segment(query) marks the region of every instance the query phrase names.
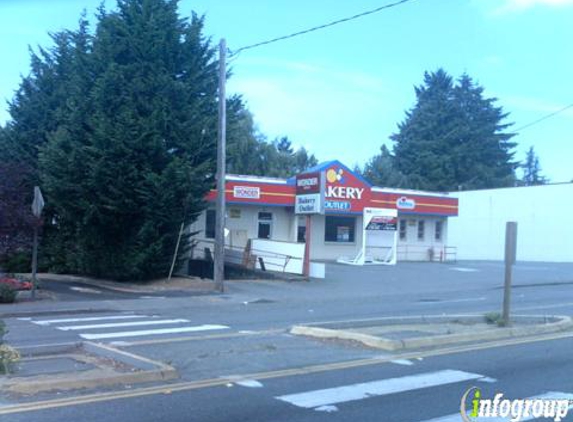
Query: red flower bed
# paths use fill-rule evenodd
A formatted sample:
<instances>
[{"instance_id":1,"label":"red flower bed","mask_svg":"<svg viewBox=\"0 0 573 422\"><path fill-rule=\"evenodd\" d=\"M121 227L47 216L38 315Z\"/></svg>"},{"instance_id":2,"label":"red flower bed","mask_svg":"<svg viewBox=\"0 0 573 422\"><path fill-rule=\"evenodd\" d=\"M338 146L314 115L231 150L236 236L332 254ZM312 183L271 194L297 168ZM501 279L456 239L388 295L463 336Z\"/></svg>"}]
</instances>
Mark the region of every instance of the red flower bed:
<instances>
[{"instance_id":1,"label":"red flower bed","mask_svg":"<svg viewBox=\"0 0 573 422\"><path fill-rule=\"evenodd\" d=\"M32 283L28 281L21 281L17 279L11 278L4 277L0 278L0 284L2 284L7 285L11 287L15 290L31 290L32 286Z\"/></svg>"}]
</instances>

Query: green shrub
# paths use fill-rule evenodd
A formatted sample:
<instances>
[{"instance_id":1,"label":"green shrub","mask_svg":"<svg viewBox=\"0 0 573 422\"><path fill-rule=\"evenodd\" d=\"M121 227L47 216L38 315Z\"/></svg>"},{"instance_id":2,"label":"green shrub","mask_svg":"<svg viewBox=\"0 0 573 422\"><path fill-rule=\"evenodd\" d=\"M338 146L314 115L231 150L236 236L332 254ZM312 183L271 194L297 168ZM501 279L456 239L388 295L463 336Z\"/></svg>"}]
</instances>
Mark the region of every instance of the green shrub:
<instances>
[{"instance_id":1,"label":"green shrub","mask_svg":"<svg viewBox=\"0 0 573 422\"><path fill-rule=\"evenodd\" d=\"M17 363L20 359L20 355L18 351L10 346L6 344L0 344L0 374L5 374L9 373L11 369L13 364Z\"/></svg>"},{"instance_id":2,"label":"green shrub","mask_svg":"<svg viewBox=\"0 0 573 422\"><path fill-rule=\"evenodd\" d=\"M1 261L1 265L6 272L11 273L27 273L31 271L31 253L24 251L18 251L11 255L2 257Z\"/></svg>"},{"instance_id":3,"label":"green shrub","mask_svg":"<svg viewBox=\"0 0 573 422\"><path fill-rule=\"evenodd\" d=\"M17 295L17 291L12 287L6 284L4 284L0 283L0 303L13 303L15 300Z\"/></svg>"},{"instance_id":4,"label":"green shrub","mask_svg":"<svg viewBox=\"0 0 573 422\"><path fill-rule=\"evenodd\" d=\"M7 332L6 327L5 329L5 324L4 322L0 320L0 346L3 342L3 337Z\"/></svg>"},{"instance_id":5,"label":"green shrub","mask_svg":"<svg viewBox=\"0 0 573 422\"><path fill-rule=\"evenodd\" d=\"M485 320L487 324L494 324L500 327L506 326L505 325L505 321L503 320L502 315L498 312L489 312L484 315Z\"/></svg>"}]
</instances>

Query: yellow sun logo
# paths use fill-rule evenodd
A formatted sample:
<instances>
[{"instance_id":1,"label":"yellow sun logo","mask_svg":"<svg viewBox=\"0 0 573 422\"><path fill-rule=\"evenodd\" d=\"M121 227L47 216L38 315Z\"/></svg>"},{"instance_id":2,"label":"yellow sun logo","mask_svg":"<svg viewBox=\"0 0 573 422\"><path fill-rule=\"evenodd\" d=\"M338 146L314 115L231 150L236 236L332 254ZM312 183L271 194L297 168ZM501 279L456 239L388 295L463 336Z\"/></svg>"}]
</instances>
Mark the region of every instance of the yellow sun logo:
<instances>
[{"instance_id":1,"label":"yellow sun logo","mask_svg":"<svg viewBox=\"0 0 573 422\"><path fill-rule=\"evenodd\" d=\"M343 169L338 169L338 171L334 169L329 169L326 174L326 178L329 183L342 182L342 177L344 172Z\"/></svg>"}]
</instances>

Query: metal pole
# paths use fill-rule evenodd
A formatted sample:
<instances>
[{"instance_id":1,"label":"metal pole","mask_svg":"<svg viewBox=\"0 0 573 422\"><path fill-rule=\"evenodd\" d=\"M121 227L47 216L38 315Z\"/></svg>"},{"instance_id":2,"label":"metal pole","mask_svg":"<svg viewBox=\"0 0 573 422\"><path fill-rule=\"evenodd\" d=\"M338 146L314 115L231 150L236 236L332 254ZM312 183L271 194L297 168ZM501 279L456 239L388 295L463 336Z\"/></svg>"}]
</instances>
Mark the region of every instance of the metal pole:
<instances>
[{"instance_id":1,"label":"metal pole","mask_svg":"<svg viewBox=\"0 0 573 422\"><path fill-rule=\"evenodd\" d=\"M308 278L310 273L310 259L311 237L311 215L307 213L306 217L305 240L304 262L303 263L303 275Z\"/></svg>"},{"instance_id":2,"label":"metal pole","mask_svg":"<svg viewBox=\"0 0 573 422\"><path fill-rule=\"evenodd\" d=\"M225 222L225 192L226 162L226 94L225 90L226 86L226 44L225 39L221 39L219 46L219 102L218 125L217 164L217 189L216 212L214 260L214 281L216 289L222 293L224 290L224 244L225 238L224 234Z\"/></svg>"},{"instance_id":3,"label":"metal pole","mask_svg":"<svg viewBox=\"0 0 573 422\"><path fill-rule=\"evenodd\" d=\"M37 265L38 243L38 221L35 221L34 225L33 244L32 268L32 280L31 299L34 300L36 295L37 281Z\"/></svg>"},{"instance_id":4,"label":"metal pole","mask_svg":"<svg viewBox=\"0 0 573 422\"><path fill-rule=\"evenodd\" d=\"M511 295L512 273L512 268L516 261L517 231L517 222L507 222L506 225L505 248L505 274L504 291L502 317L503 323L506 326L510 325L510 311Z\"/></svg>"}]
</instances>

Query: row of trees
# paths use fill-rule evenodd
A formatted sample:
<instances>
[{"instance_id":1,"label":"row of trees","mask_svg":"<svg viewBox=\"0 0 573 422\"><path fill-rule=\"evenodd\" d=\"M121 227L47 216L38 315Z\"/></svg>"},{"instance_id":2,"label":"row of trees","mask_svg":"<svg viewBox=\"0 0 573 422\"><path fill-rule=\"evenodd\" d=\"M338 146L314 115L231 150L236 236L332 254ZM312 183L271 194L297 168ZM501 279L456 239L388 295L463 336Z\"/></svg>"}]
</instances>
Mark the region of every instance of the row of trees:
<instances>
[{"instance_id":1,"label":"row of trees","mask_svg":"<svg viewBox=\"0 0 573 422\"><path fill-rule=\"evenodd\" d=\"M4 242L0 257L29 242L31 191L35 183L42 186L46 200L42 263L46 269L122 279L145 279L167 274L181 224L190 224L205 207L204 196L214 186L217 109L217 60L211 41L203 35L204 18L194 15L189 20L179 17L177 0L118 0L116 10L99 9L93 31L83 15L77 29L52 34L53 46L31 54L31 73L24 78L10 105L11 120L0 132L0 238ZM491 99L483 97L483 89L465 74L456 81L443 70L425 74L424 83L416 88L416 103L393 136L393 152L383 146L379 155L372 158L362 171L376 184L433 190L452 190L516 185L513 134L508 131L507 114ZM295 150L286 136L270 141L257 129L252 116L239 95L228 100L228 171L232 173L287 177L317 164L316 158L303 148ZM538 170L527 175L527 184L543 181ZM530 162L539 167L533 149ZM182 247L179 259L186 253Z\"/></svg>"}]
</instances>

